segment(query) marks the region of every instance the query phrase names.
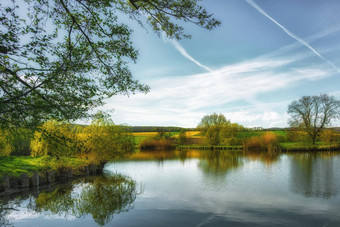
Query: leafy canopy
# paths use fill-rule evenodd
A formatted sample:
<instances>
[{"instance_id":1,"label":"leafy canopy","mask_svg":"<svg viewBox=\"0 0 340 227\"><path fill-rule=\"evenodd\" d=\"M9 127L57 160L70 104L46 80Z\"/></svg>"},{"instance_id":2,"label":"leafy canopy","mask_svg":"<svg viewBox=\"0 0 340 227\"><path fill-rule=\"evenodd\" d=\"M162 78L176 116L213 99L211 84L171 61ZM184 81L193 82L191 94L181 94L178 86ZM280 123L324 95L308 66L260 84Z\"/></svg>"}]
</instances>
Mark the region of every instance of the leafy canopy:
<instances>
[{"instance_id":1,"label":"leafy canopy","mask_svg":"<svg viewBox=\"0 0 340 227\"><path fill-rule=\"evenodd\" d=\"M203 133L207 138L209 144L214 145L216 145L220 143L220 136L221 130L225 127L230 124L230 121L226 119L224 115L222 114L221 114L214 113L209 115L205 115L201 120L197 127L197 129Z\"/></svg>"},{"instance_id":2,"label":"leafy canopy","mask_svg":"<svg viewBox=\"0 0 340 227\"><path fill-rule=\"evenodd\" d=\"M90 0L10 0L0 2L0 127L22 126L27 127L34 127L50 119L63 120L72 120L88 116L88 110L103 104L103 100L114 95L148 91L149 87L134 79L128 67L128 62L136 62L138 54L131 41L131 29L126 25L120 22L118 15L125 14L138 21L142 26L146 21L156 33L164 32L168 37L178 39L191 37L184 32L183 27L175 22L183 21L192 23L209 30L221 24L199 4L199 0Z\"/></svg>"}]
</instances>

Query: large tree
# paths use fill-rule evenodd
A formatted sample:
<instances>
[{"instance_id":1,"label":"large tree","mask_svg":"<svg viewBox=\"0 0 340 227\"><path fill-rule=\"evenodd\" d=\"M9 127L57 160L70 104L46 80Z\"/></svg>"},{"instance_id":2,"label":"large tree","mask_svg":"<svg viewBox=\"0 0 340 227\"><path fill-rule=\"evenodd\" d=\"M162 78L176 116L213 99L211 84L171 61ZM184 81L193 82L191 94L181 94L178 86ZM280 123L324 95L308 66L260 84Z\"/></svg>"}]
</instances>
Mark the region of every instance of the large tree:
<instances>
[{"instance_id":1,"label":"large tree","mask_svg":"<svg viewBox=\"0 0 340 227\"><path fill-rule=\"evenodd\" d=\"M135 19L142 25L147 22L157 33L164 32L168 37L178 39L191 37L184 32L183 27L175 22L181 21L190 22L209 30L217 26L220 22L214 19L203 7L198 4L198 0L104 0L9 0L0 2L0 128L16 126L34 127L40 123L52 118L59 120L72 120L88 116L88 110L92 108L103 104L104 99L120 93L127 94L137 92L147 92L149 87L140 83L133 78L126 63L135 62L138 54L131 41L129 27L119 21L119 15L126 14Z\"/></svg>"},{"instance_id":2,"label":"large tree","mask_svg":"<svg viewBox=\"0 0 340 227\"><path fill-rule=\"evenodd\" d=\"M291 103L288 107L288 112L291 116L290 122L289 122L292 127L302 127L311 139L313 144L315 144L317 136L319 136L326 126L330 124L332 120L340 117L340 101L335 99L334 97L326 94L322 94L318 96L303 96L298 100Z\"/></svg>"},{"instance_id":3,"label":"large tree","mask_svg":"<svg viewBox=\"0 0 340 227\"><path fill-rule=\"evenodd\" d=\"M207 115L202 118L200 123L198 124L197 129L202 132L202 134L206 136L209 144L214 145L216 145L220 143L220 135L221 131L225 126L230 124L230 121L227 120L223 114L212 113L214 114Z\"/></svg>"}]
</instances>

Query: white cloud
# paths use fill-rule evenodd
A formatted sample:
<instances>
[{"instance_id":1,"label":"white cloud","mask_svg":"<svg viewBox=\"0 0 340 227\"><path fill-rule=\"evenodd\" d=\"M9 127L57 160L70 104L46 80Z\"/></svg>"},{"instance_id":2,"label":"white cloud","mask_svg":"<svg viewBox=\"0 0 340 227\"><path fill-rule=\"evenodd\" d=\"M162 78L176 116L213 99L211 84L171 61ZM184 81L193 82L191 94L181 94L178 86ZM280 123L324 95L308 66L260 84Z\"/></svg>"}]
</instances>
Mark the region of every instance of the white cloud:
<instances>
[{"instance_id":1,"label":"white cloud","mask_svg":"<svg viewBox=\"0 0 340 227\"><path fill-rule=\"evenodd\" d=\"M271 96L273 92L284 89L305 84L309 81L321 80L334 75L334 70L322 61L313 61L317 58L314 53L301 47L300 43L295 42L276 51L245 61L223 67L203 73L183 76L179 75L171 75L147 82L151 87L151 92L147 94L138 94L128 97L121 95L115 96L108 100L106 105L99 109L108 110L114 109L113 119L116 124L126 123L130 125L155 125L191 127L195 127L203 116L214 112L222 113L233 122L239 123L249 127L255 126L270 127L286 127L289 116L285 113L290 100L278 102L264 103L259 100L259 95ZM307 38L310 43L339 30L335 28L314 34Z\"/></svg>"},{"instance_id":2,"label":"white cloud","mask_svg":"<svg viewBox=\"0 0 340 227\"><path fill-rule=\"evenodd\" d=\"M290 55L278 57L259 57L248 61L226 66L214 71L186 76L174 76L155 80L149 83L152 89L150 93L146 94L137 94L129 98L121 95L111 98L103 108L107 110L114 108L115 112L112 117L116 123L127 123L131 125L174 125L186 127L195 127L203 116L209 113L216 112L220 112L226 115L231 121L240 123L249 126L261 126L266 127L285 126L288 118L284 111L277 110L277 107L286 108L287 104L280 103L271 103L267 104L256 101L256 96L292 86L297 83L305 82L309 80L318 80L332 75L332 71L326 65L316 65L296 68L288 67L296 62L310 57L310 54ZM231 102L243 101L244 100L251 104L234 110L227 107Z\"/></svg>"}]
</instances>

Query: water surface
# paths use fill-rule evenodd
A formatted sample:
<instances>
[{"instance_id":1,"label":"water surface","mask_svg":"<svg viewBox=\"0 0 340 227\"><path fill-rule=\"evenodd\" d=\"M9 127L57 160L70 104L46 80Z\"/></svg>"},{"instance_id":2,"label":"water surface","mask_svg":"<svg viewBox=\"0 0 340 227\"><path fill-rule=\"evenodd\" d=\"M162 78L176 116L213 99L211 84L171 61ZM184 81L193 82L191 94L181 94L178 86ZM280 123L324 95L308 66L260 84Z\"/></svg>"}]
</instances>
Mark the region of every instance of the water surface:
<instances>
[{"instance_id":1,"label":"water surface","mask_svg":"<svg viewBox=\"0 0 340 227\"><path fill-rule=\"evenodd\" d=\"M18 226L102 226L248 226L340 226L340 153L315 153L281 154L251 153L220 151L158 151L156 152L141 152L133 155L129 160L113 163L108 163L105 167L105 175L101 176L79 179L71 183L58 185L0 199L2 206L0 223Z\"/></svg>"}]
</instances>

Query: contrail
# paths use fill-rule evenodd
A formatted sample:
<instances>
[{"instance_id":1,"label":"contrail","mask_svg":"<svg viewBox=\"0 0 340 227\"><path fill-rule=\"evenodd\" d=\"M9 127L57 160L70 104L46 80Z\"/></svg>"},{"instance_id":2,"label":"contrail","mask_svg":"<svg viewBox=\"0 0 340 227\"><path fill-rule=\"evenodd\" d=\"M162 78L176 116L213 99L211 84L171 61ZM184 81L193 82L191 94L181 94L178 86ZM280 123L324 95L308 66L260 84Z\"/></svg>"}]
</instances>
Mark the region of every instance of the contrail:
<instances>
[{"instance_id":1,"label":"contrail","mask_svg":"<svg viewBox=\"0 0 340 227\"><path fill-rule=\"evenodd\" d=\"M210 72L213 71L212 69L202 64L191 56L187 52L176 40L171 39L171 40L167 38L164 32L162 32L162 38L164 43L170 42L182 55L183 56L189 60L193 62L199 66Z\"/></svg>"},{"instance_id":2,"label":"contrail","mask_svg":"<svg viewBox=\"0 0 340 227\"><path fill-rule=\"evenodd\" d=\"M205 69L210 72L213 71L212 69L202 64L195 59L187 53L187 52L177 41L173 40L171 40L172 45L181 53L184 57L193 62L199 66Z\"/></svg>"},{"instance_id":3,"label":"contrail","mask_svg":"<svg viewBox=\"0 0 340 227\"><path fill-rule=\"evenodd\" d=\"M330 65L339 73L340 73L340 69L331 62L324 57L319 53L307 42L291 32L289 30L279 23L265 12L265 11L252 0L245 0L260 13L269 19L282 29L284 32L297 41L309 49L314 53L320 58L325 61Z\"/></svg>"}]
</instances>

